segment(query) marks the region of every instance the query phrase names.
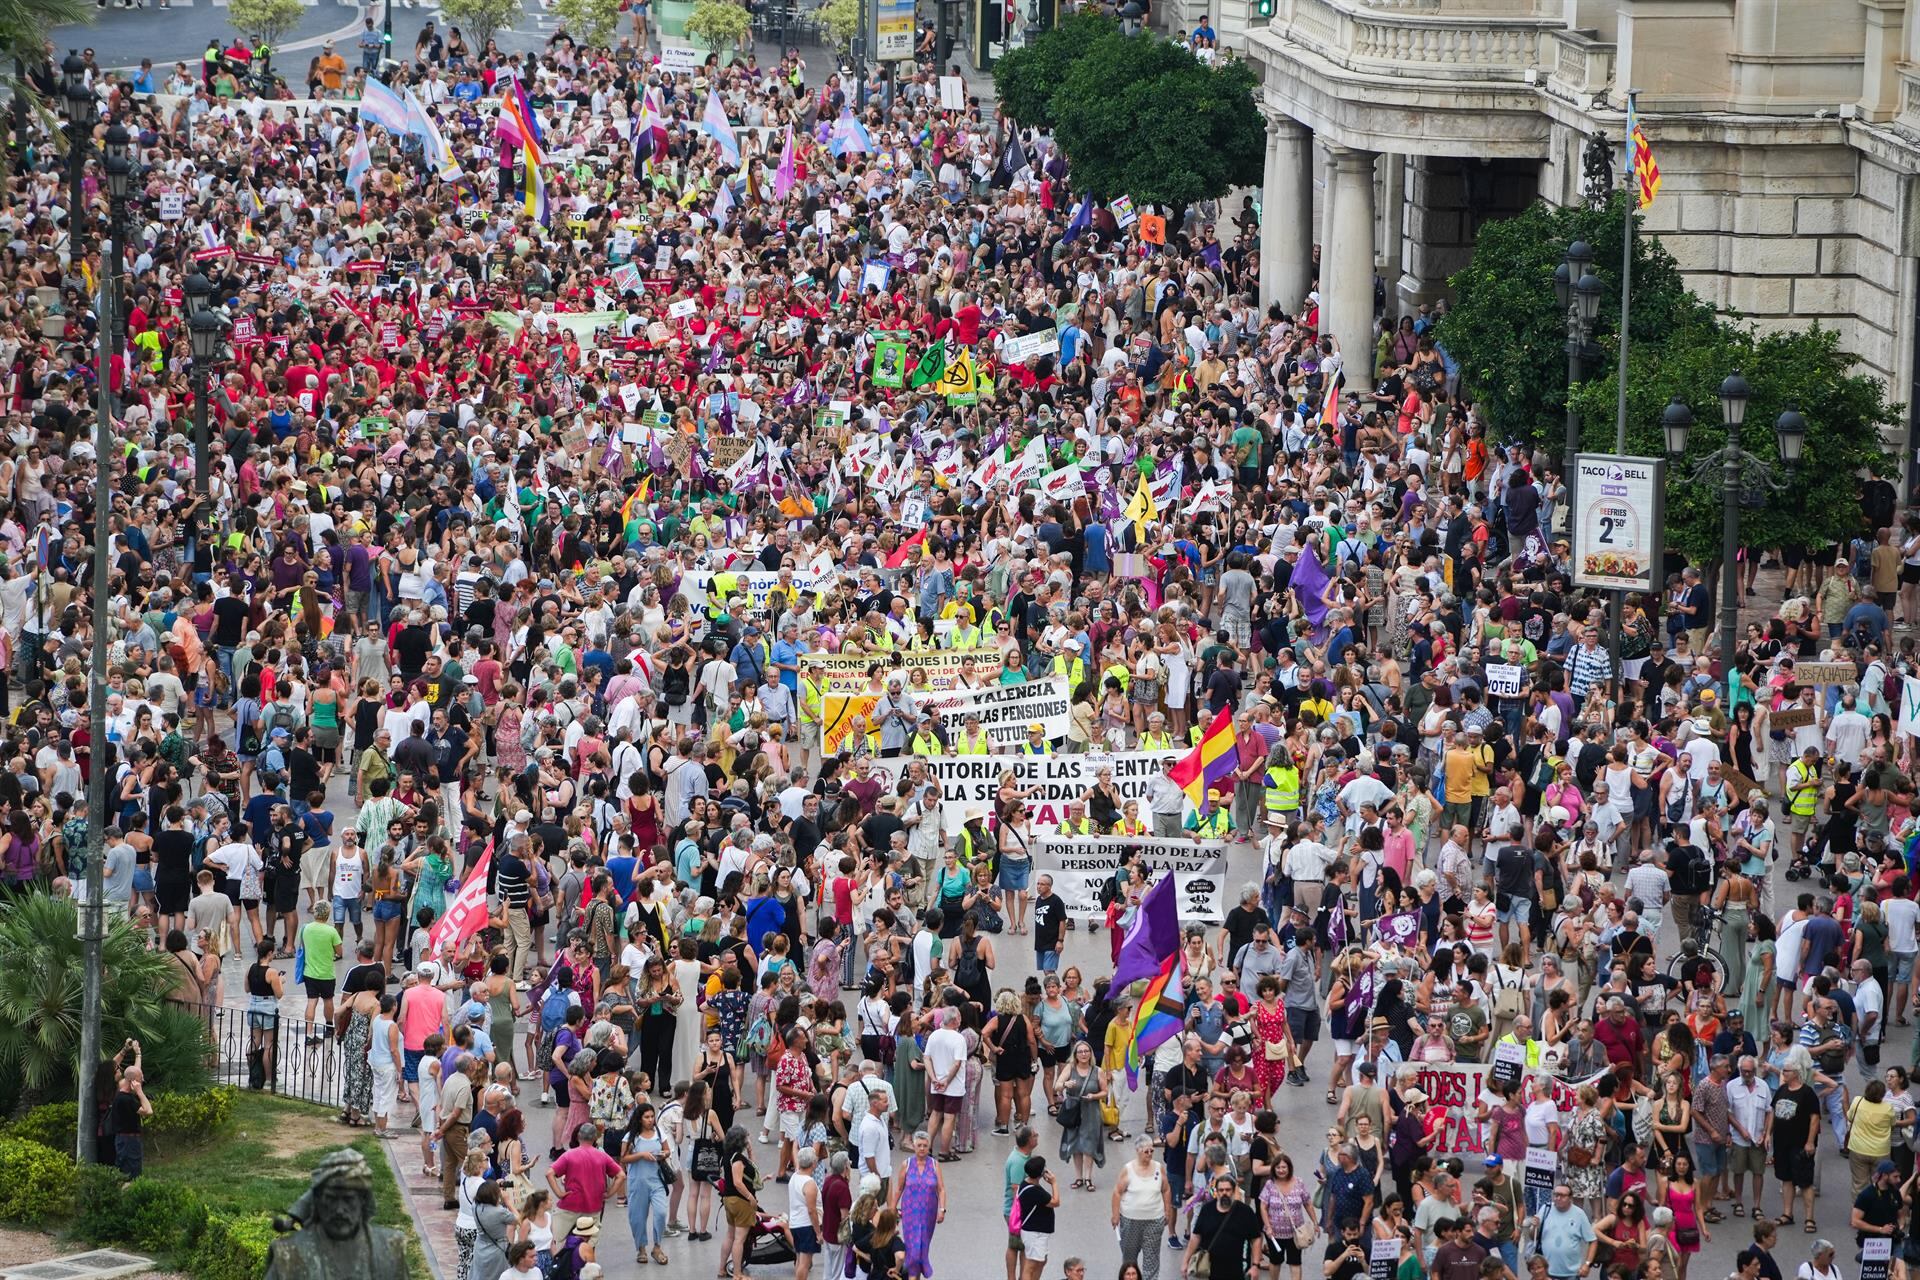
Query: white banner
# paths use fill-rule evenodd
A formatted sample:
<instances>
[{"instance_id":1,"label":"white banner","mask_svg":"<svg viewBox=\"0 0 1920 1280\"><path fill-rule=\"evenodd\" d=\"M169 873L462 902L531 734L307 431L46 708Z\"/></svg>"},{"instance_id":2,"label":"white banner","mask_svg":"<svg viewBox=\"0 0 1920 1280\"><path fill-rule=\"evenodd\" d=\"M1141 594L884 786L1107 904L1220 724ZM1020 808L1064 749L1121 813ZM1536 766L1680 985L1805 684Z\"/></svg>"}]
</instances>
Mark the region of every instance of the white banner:
<instances>
[{"instance_id":1,"label":"white banner","mask_svg":"<svg viewBox=\"0 0 1920 1280\"><path fill-rule=\"evenodd\" d=\"M1437 1153L1478 1155L1487 1151L1484 1128L1475 1116L1475 1108L1484 1101L1490 1107L1500 1100L1487 1086L1490 1064L1455 1063L1439 1064L1417 1064L1417 1085L1427 1096L1429 1109L1446 1112L1446 1121L1432 1150ZM1576 1108L1578 1088L1599 1076L1573 1082L1537 1069L1532 1074L1544 1076L1551 1081L1553 1097L1564 1130Z\"/></svg>"},{"instance_id":2,"label":"white banner","mask_svg":"<svg viewBox=\"0 0 1920 1280\"><path fill-rule=\"evenodd\" d=\"M662 71L675 74L697 75L702 57L697 50L687 46L662 44L659 65Z\"/></svg>"},{"instance_id":3,"label":"white banner","mask_svg":"<svg viewBox=\"0 0 1920 1280\"><path fill-rule=\"evenodd\" d=\"M1057 353L1060 349L1057 329L1050 328L1035 333L1007 339L1002 345L1000 356L1002 362L1009 365L1017 365L1044 355Z\"/></svg>"},{"instance_id":4,"label":"white banner","mask_svg":"<svg viewBox=\"0 0 1920 1280\"><path fill-rule=\"evenodd\" d=\"M709 594L716 592L723 597L745 594L755 609L765 609L771 592L780 583L783 570L756 570L714 573L702 570L688 572L681 582L680 593L688 596L689 603L697 607L705 603ZM793 571L790 575L791 589L797 593L821 590L820 576L808 571Z\"/></svg>"},{"instance_id":5,"label":"white banner","mask_svg":"<svg viewBox=\"0 0 1920 1280\"><path fill-rule=\"evenodd\" d=\"M925 763L931 777L941 783L946 830L951 834L962 828L971 810L992 818L1001 772L1011 770L1027 795L1025 802L1035 831L1050 832L1060 823L1067 801L1078 800L1097 781L1100 768L1112 767L1114 784L1122 799L1138 799L1142 818L1146 819L1148 787L1164 761L1179 758L1185 752L1170 750L1097 755L1088 753L890 758L873 761L874 772L890 790L911 763Z\"/></svg>"},{"instance_id":6,"label":"white banner","mask_svg":"<svg viewBox=\"0 0 1920 1280\"><path fill-rule=\"evenodd\" d=\"M1047 740L1064 740L1069 725L1071 705L1065 676L1010 686L994 685L976 689L955 688L922 694L908 693L907 697L918 709L938 717L949 744L958 744L964 733L966 716L978 713L983 729L997 749L1006 750L1026 741L1029 724L1041 723ZM846 694L829 692L824 696L822 712L823 744L828 753L842 750L856 715L865 717L871 726L882 697L871 693Z\"/></svg>"},{"instance_id":7,"label":"white banner","mask_svg":"<svg viewBox=\"0 0 1920 1280\"><path fill-rule=\"evenodd\" d=\"M1525 668L1518 664L1488 663L1485 667L1487 695L1502 697L1518 697L1523 693L1525 681Z\"/></svg>"},{"instance_id":8,"label":"white banner","mask_svg":"<svg viewBox=\"0 0 1920 1280\"><path fill-rule=\"evenodd\" d=\"M1037 843L1033 871L1052 875L1055 891L1065 902L1069 915L1078 919L1103 920L1106 912L1099 902L1100 891L1128 850L1140 850L1157 875L1174 875L1179 918L1214 923L1224 919L1229 871L1224 841L1130 837L1050 837Z\"/></svg>"}]
</instances>

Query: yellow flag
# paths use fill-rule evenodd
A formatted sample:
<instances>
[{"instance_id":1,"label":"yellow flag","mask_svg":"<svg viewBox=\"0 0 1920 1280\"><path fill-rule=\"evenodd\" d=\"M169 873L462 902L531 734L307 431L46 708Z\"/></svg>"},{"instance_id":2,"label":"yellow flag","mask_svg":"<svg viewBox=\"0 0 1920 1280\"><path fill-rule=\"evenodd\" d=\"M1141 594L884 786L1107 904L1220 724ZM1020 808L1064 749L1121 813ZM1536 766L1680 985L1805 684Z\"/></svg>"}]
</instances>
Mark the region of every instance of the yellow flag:
<instances>
[{"instance_id":1,"label":"yellow flag","mask_svg":"<svg viewBox=\"0 0 1920 1280\"><path fill-rule=\"evenodd\" d=\"M970 352L962 350L958 357L947 361L941 376L935 385L935 393L943 396L978 393L979 379L976 367Z\"/></svg>"},{"instance_id":2,"label":"yellow flag","mask_svg":"<svg viewBox=\"0 0 1920 1280\"><path fill-rule=\"evenodd\" d=\"M1142 476L1139 481L1136 491L1123 512L1123 518L1128 521L1138 523L1157 521L1160 515L1146 478Z\"/></svg>"}]
</instances>

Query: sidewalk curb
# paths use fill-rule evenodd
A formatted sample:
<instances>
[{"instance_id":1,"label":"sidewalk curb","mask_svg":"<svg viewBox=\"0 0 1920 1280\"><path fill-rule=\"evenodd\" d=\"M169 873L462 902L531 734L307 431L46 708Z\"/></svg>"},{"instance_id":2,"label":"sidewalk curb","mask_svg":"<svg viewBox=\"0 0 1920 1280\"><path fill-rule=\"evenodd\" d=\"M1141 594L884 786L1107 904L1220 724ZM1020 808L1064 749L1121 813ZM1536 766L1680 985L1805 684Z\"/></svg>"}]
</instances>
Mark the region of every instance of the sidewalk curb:
<instances>
[{"instance_id":1,"label":"sidewalk curb","mask_svg":"<svg viewBox=\"0 0 1920 1280\"><path fill-rule=\"evenodd\" d=\"M446 1280L446 1275L442 1270L424 1221L421 1217L408 1183L408 1174L399 1163L396 1151L396 1142L388 1141L381 1144L389 1168L401 1193L409 1218L413 1224L431 1280Z\"/></svg>"}]
</instances>

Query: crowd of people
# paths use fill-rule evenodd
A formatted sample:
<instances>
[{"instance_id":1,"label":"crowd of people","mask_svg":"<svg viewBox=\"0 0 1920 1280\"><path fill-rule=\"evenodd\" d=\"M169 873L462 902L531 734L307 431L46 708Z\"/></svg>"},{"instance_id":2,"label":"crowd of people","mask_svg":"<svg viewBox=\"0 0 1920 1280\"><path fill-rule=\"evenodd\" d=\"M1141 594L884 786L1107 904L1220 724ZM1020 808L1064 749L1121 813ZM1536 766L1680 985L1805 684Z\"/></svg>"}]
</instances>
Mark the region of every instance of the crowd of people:
<instances>
[{"instance_id":1,"label":"crowd of people","mask_svg":"<svg viewBox=\"0 0 1920 1280\"><path fill-rule=\"evenodd\" d=\"M1380 1275L1565 1280L1592 1274L1678 1280L1717 1231L1738 1237L1738 1277L1837 1278L1833 1237L1886 1238L1903 1273L1915 1198L1915 1105L1905 1038L1917 952L1912 752L1897 715L1913 652L1920 529L1871 486L1849 546L1782 549L1787 598L1746 633L1732 681L1707 643L1713 594L1692 566L1628 607L1616 656L1600 598L1573 587L1560 463L1524 442L1490 442L1444 345L1443 309L1381 320L1374 350L1340 351L1313 295L1261 309L1255 213L1204 200L1149 246L1125 209L1082 200L1059 148L913 69L881 96L787 56L669 71L639 42L478 53L429 33L384 84L420 103L440 142L391 135L354 112L369 77L325 50L320 101L248 102L213 59L161 86L86 66L101 118L131 131L136 180L120 260L127 338L97 385L104 170L90 164L77 217L52 138L10 182L0 356L11 389L0 472L0 655L6 663L0 874L10 887L104 898L176 960L181 1004L245 1008L258 1082L290 1026L342 1063L342 1121L417 1147L455 1221L455 1280L602 1275L606 1215L625 1212L638 1266L715 1239L723 1277L791 1258L796 1275L924 1280L959 1161L1002 1161L1007 1280L1043 1280L1059 1212L1081 1202L1112 1217L1121 1278ZM1086 902L1036 863L1055 831L1217 846L1240 882L1218 920L1187 920L1168 990L1109 980L1163 867L1132 849ZM1100 775L1049 830L1035 826L1033 756L1160 750L1167 763L1139 795ZM941 696L1057 679L1072 712L1003 741ZM201 274L224 328L204 459L195 448L187 284ZM1228 714L1234 770L1197 801L1171 765ZM137 1054L102 1083L103 1135L134 1137L144 1105ZM939 761L971 754L1000 766L990 807L944 793ZM104 501L114 529L106 598L94 596L89 532ZM94 769L109 783L99 866L85 798ZM1171 1009L1178 1030L1133 1061L1142 1025ZM1325 1105L1324 1149L1281 1118ZM110 400L115 452L91 443Z\"/></svg>"}]
</instances>

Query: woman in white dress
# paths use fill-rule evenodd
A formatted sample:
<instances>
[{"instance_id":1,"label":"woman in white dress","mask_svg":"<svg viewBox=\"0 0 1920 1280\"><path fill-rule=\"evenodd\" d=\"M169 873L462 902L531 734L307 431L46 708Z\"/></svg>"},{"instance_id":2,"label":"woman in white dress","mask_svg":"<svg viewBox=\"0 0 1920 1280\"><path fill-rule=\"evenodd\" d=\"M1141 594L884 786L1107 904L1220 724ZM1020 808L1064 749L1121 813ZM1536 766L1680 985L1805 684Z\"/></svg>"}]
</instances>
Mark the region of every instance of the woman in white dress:
<instances>
[{"instance_id":1,"label":"woman in white dress","mask_svg":"<svg viewBox=\"0 0 1920 1280\"><path fill-rule=\"evenodd\" d=\"M672 979L683 997L677 1010L672 1063L673 1081L691 1080L704 1041L702 1012L699 1006L699 996L702 989L701 967L697 959L697 944L693 938L682 937L677 944L677 956L672 965Z\"/></svg>"},{"instance_id":2,"label":"woman in white dress","mask_svg":"<svg viewBox=\"0 0 1920 1280\"><path fill-rule=\"evenodd\" d=\"M1185 743L1189 724L1193 650L1191 644L1170 619L1163 616L1158 626L1155 647L1163 673L1163 699L1170 724L1170 729L1176 743Z\"/></svg>"}]
</instances>

